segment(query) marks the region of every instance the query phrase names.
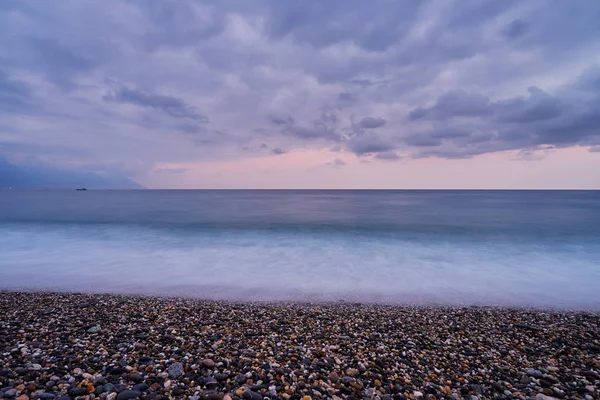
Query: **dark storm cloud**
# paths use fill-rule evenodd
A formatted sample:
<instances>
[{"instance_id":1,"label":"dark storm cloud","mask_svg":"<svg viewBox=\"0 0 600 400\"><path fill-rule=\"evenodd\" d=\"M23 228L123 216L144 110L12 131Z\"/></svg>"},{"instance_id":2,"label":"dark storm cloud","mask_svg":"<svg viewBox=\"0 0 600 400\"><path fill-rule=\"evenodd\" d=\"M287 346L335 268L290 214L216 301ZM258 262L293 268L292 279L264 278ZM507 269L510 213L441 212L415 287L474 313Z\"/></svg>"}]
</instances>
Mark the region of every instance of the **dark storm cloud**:
<instances>
[{"instance_id":1,"label":"dark storm cloud","mask_svg":"<svg viewBox=\"0 0 600 400\"><path fill-rule=\"evenodd\" d=\"M207 117L197 112L192 106L181 99L175 97L157 94L145 91L120 87L104 96L105 100L110 102L127 103L142 107L146 107L161 111L173 117L180 118L188 118L197 121L204 122L208 121Z\"/></svg>"},{"instance_id":2,"label":"dark storm cloud","mask_svg":"<svg viewBox=\"0 0 600 400\"><path fill-rule=\"evenodd\" d=\"M22 81L9 77L7 73L0 69L0 114L5 113L17 113L17 114L33 110L33 91L30 85Z\"/></svg>"},{"instance_id":3,"label":"dark storm cloud","mask_svg":"<svg viewBox=\"0 0 600 400\"><path fill-rule=\"evenodd\" d=\"M274 148L270 151L275 155L279 155L288 153L288 151L284 149L280 148Z\"/></svg>"},{"instance_id":4,"label":"dark storm cloud","mask_svg":"<svg viewBox=\"0 0 600 400\"><path fill-rule=\"evenodd\" d=\"M401 159L402 157L399 156L396 152L390 151L386 151L384 152L380 152L376 154L374 158L376 159L388 161L396 161Z\"/></svg>"},{"instance_id":5,"label":"dark storm cloud","mask_svg":"<svg viewBox=\"0 0 600 400\"><path fill-rule=\"evenodd\" d=\"M517 159L534 160L543 158L535 149L544 146L565 147L600 143L600 87L593 84L600 75L596 68L591 68L571 83L560 87L554 95L534 86L528 89L528 95L492 101L486 97L475 94L469 94L457 97L459 105L445 107L447 95L442 95L434 106L417 108L409 113L409 119L428 121L435 124L440 120L444 120L444 130L429 130L404 136L405 144L416 147L431 147L436 148L417 152L419 157L428 156L448 157L467 156L499 151L523 149ZM463 106L469 102L473 105L472 109L478 111L466 114ZM471 100L464 101L465 96Z\"/></svg>"},{"instance_id":6,"label":"dark storm cloud","mask_svg":"<svg viewBox=\"0 0 600 400\"><path fill-rule=\"evenodd\" d=\"M294 124L294 120L291 116L286 117L270 116L269 118L270 122L276 125L292 125Z\"/></svg>"},{"instance_id":7,"label":"dark storm cloud","mask_svg":"<svg viewBox=\"0 0 600 400\"><path fill-rule=\"evenodd\" d=\"M394 149L394 145L389 140L378 134L374 133L365 133L365 134L355 137L347 141L346 144L349 149L357 155L360 156L367 154L389 151Z\"/></svg>"},{"instance_id":8,"label":"dark storm cloud","mask_svg":"<svg viewBox=\"0 0 600 400\"><path fill-rule=\"evenodd\" d=\"M359 100L358 99L354 94L353 94L349 92L343 92L338 94L338 99L340 102L349 103L353 103Z\"/></svg>"},{"instance_id":9,"label":"dark storm cloud","mask_svg":"<svg viewBox=\"0 0 600 400\"><path fill-rule=\"evenodd\" d=\"M373 129L377 128L382 127L386 124L387 121L385 119L381 118L368 117L364 117L359 123L360 127L364 129Z\"/></svg>"},{"instance_id":10,"label":"dark storm cloud","mask_svg":"<svg viewBox=\"0 0 600 400\"><path fill-rule=\"evenodd\" d=\"M411 120L428 119L437 120L441 120L454 117L474 117L492 113L492 111L489 106L489 99L480 95L466 92L462 90L456 90L440 96L434 105L430 107L417 108L411 111L407 117Z\"/></svg>"},{"instance_id":11,"label":"dark storm cloud","mask_svg":"<svg viewBox=\"0 0 600 400\"><path fill-rule=\"evenodd\" d=\"M588 146L590 151L600 144L600 68L589 68L600 47L600 1L586 0L546 4L529 0L436 1L336 0L327 1L229 0L221 2L196 0L164 1L41 2L33 0L0 1L0 143L13 143L8 152L15 156L119 165L120 171L152 171L158 163L229 159L272 154L283 149L332 149L381 159L411 153L413 157L467 158L503 150L523 150L522 158L533 158L543 146ZM278 148L259 147L261 143L277 143Z\"/></svg>"},{"instance_id":12,"label":"dark storm cloud","mask_svg":"<svg viewBox=\"0 0 600 400\"><path fill-rule=\"evenodd\" d=\"M502 32L506 37L511 39L515 39L523 35L527 32L528 26L525 22L519 19L516 19L509 23L502 31Z\"/></svg>"},{"instance_id":13,"label":"dark storm cloud","mask_svg":"<svg viewBox=\"0 0 600 400\"><path fill-rule=\"evenodd\" d=\"M299 3L272 0L268 2L270 10L267 21L267 31L271 38L277 39L288 37L301 44L308 44L320 48L334 45L343 42L351 42L368 51L375 52L383 52L398 41L398 38L406 34L410 28L410 22L424 5L419 2L408 1L388 2L383 1L367 2L353 0L349 1L345 0L320 1L312 0ZM380 7L384 7L386 11L382 13Z\"/></svg>"}]
</instances>

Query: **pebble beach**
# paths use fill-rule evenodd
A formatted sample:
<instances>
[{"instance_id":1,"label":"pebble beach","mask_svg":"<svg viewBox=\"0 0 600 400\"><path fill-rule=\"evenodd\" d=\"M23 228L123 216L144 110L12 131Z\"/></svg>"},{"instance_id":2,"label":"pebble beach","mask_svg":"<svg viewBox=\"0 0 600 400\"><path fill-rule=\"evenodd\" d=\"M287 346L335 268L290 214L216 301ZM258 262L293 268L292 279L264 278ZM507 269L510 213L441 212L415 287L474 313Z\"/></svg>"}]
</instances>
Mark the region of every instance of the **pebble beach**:
<instances>
[{"instance_id":1,"label":"pebble beach","mask_svg":"<svg viewBox=\"0 0 600 400\"><path fill-rule=\"evenodd\" d=\"M256 400L267 399L303 400L332 399L546 399L555 398L592 400L600 398L600 315L596 312L576 312L470 307L426 307L348 303L263 303L221 302L192 299L88 294L0 292L0 397L19 400L38 399L52 400L89 399L125 400L130 399Z\"/></svg>"}]
</instances>

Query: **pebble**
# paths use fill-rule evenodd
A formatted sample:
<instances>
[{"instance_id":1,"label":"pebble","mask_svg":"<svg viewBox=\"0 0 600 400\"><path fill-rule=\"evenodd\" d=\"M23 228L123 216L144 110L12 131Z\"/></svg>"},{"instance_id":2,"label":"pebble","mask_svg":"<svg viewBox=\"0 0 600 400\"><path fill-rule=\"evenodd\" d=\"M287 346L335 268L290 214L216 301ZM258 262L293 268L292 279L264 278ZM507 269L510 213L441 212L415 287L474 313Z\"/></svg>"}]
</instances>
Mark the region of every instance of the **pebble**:
<instances>
[{"instance_id":1,"label":"pebble","mask_svg":"<svg viewBox=\"0 0 600 400\"><path fill-rule=\"evenodd\" d=\"M184 373L184 368L182 363L178 362L177 362L170 365L167 370L169 377L175 379L173 378L177 378L180 376Z\"/></svg>"},{"instance_id":2,"label":"pebble","mask_svg":"<svg viewBox=\"0 0 600 400\"><path fill-rule=\"evenodd\" d=\"M124 390L117 395L117 400L127 400L137 398L141 396L141 392L136 390Z\"/></svg>"},{"instance_id":3,"label":"pebble","mask_svg":"<svg viewBox=\"0 0 600 400\"><path fill-rule=\"evenodd\" d=\"M0 292L0 385L3 398L62 400L124 400L138 398L151 400L184 399L213 400L276 400L316 400L367 399L371 400L440 399L548 400L552 398L598 400L600 360L600 316L593 312L564 312L491 308L423 307L343 303L252 303L216 302L191 299L75 294ZM87 334L88 328L102 326L102 334ZM53 311L47 314L42 311L49 306Z\"/></svg>"},{"instance_id":4,"label":"pebble","mask_svg":"<svg viewBox=\"0 0 600 400\"><path fill-rule=\"evenodd\" d=\"M259 393L255 392L251 390L247 390L242 393L242 398L246 400L263 400L263 396Z\"/></svg>"},{"instance_id":5,"label":"pebble","mask_svg":"<svg viewBox=\"0 0 600 400\"><path fill-rule=\"evenodd\" d=\"M338 374L335 372L331 372L328 377L328 378L331 382L335 384L339 382L340 379Z\"/></svg>"}]
</instances>

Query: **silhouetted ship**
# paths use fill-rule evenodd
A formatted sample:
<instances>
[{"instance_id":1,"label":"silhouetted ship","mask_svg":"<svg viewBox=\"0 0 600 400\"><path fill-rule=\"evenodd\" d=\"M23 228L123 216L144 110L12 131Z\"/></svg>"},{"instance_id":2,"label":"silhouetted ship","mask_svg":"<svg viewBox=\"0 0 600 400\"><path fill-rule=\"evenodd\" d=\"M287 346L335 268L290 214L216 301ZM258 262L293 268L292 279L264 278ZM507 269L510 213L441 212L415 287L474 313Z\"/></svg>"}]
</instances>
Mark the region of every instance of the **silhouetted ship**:
<instances>
[{"instance_id":1,"label":"silhouetted ship","mask_svg":"<svg viewBox=\"0 0 600 400\"><path fill-rule=\"evenodd\" d=\"M87 189L85 188L78 188L75 190L80 191L87 191Z\"/></svg>"}]
</instances>

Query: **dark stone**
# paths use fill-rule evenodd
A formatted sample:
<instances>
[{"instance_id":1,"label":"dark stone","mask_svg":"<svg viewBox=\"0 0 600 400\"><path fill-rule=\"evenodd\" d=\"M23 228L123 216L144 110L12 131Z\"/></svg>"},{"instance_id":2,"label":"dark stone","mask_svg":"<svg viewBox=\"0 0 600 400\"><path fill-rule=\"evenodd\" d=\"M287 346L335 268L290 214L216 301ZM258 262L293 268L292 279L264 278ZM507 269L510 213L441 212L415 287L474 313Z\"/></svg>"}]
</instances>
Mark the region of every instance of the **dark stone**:
<instances>
[{"instance_id":1,"label":"dark stone","mask_svg":"<svg viewBox=\"0 0 600 400\"><path fill-rule=\"evenodd\" d=\"M114 385L110 383L108 383L103 386L105 392L109 393L116 392L116 389Z\"/></svg>"},{"instance_id":2,"label":"dark stone","mask_svg":"<svg viewBox=\"0 0 600 400\"><path fill-rule=\"evenodd\" d=\"M248 400L263 400L263 396L259 393L255 392L251 390L247 390L243 392L242 397L243 399Z\"/></svg>"},{"instance_id":3,"label":"dark stone","mask_svg":"<svg viewBox=\"0 0 600 400\"><path fill-rule=\"evenodd\" d=\"M137 398L141 396L141 392L136 390L125 390L121 392L117 395L117 400L127 400Z\"/></svg>"},{"instance_id":4,"label":"dark stone","mask_svg":"<svg viewBox=\"0 0 600 400\"><path fill-rule=\"evenodd\" d=\"M134 373L130 375L130 380L136 383L142 382L144 378L143 378L141 374L135 373Z\"/></svg>"},{"instance_id":5,"label":"dark stone","mask_svg":"<svg viewBox=\"0 0 600 400\"><path fill-rule=\"evenodd\" d=\"M50 400L55 398L56 396L52 393L45 392L39 395L40 399L45 400Z\"/></svg>"},{"instance_id":6,"label":"dark stone","mask_svg":"<svg viewBox=\"0 0 600 400\"><path fill-rule=\"evenodd\" d=\"M204 359L203 361L202 359L202 364L205 368L209 368L210 369L214 368L216 364L215 363L212 359Z\"/></svg>"},{"instance_id":7,"label":"dark stone","mask_svg":"<svg viewBox=\"0 0 600 400\"><path fill-rule=\"evenodd\" d=\"M212 377L203 377L199 379L199 383L200 381L201 385L205 385L208 388L216 386L218 384L216 379Z\"/></svg>"},{"instance_id":8,"label":"dark stone","mask_svg":"<svg viewBox=\"0 0 600 400\"><path fill-rule=\"evenodd\" d=\"M14 372L21 376L24 376L29 371L25 368L19 367L14 369Z\"/></svg>"},{"instance_id":9,"label":"dark stone","mask_svg":"<svg viewBox=\"0 0 600 400\"><path fill-rule=\"evenodd\" d=\"M229 376L229 374L222 373L218 373L214 375L214 378L219 382L221 382L227 380Z\"/></svg>"},{"instance_id":10,"label":"dark stone","mask_svg":"<svg viewBox=\"0 0 600 400\"><path fill-rule=\"evenodd\" d=\"M121 392L127 389L127 386L124 384L117 384L115 385L115 389L117 392Z\"/></svg>"},{"instance_id":11,"label":"dark stone","mask_svg":"<svg viewBox=\"0 0 600 400\"><path fill-rule=\"evenodd\" d=\"M352 389L349 388L345 386L341 386L340 389L340 393L343 394L347 395L352 393Z\"/></svg>"},{"instance_id":12,"label":"dark stone","mask_svg":"<svg viewBox=\"0 0 600 400\"><path fill-rule=\"evenodd\" d=\"M269 385L265 384L260 384L262 385L255 385L250 387L250 390L253 391L258 391L262 389L267 389Z\"/></svg>"},{"instance_id":13,"label":"dark stone","mask_svg":"<svg viewBox=\"0 0 600 400\"><path fill-rule=\"evenodd\" d=\"M113 367L109 372L110 375L120 375L128 371L125 368L121 367Z\"/></svg>"},{"instance_id":14,"label":"dark stone","mask_svg":"<svg viewBox=\"0 0 600 400\"><path fill-rule=\"evenodd\" d=\"M133 390L136 391L144 392L144 391L148 390L149 386L145 383L139 383L135 385L134 384Z\"/></svg>"},{"instance_id":15,"label":"dark stone","mask_svg":"<svg viewBox=\"0 0 600 400\"><path fill-rule=\"evenodd\" d=\"M433 386L429 385L427 385L426 387L425 385L424 391L426 394L430 394L434 395L438 392L437 391Z\"/></svg>"},{"instance_id":16,"label":"dark stone","mask_svg":"<svg viewBox=\"0 0 600 400\"><path fill-rule=\"evenodd\" d=\"M88 395L89 391L88 392L87 388L80 388L74 387L76 388L70 388L68 391L68 395L72 397L84 396Z\"/></svg>"}]
</instances>

